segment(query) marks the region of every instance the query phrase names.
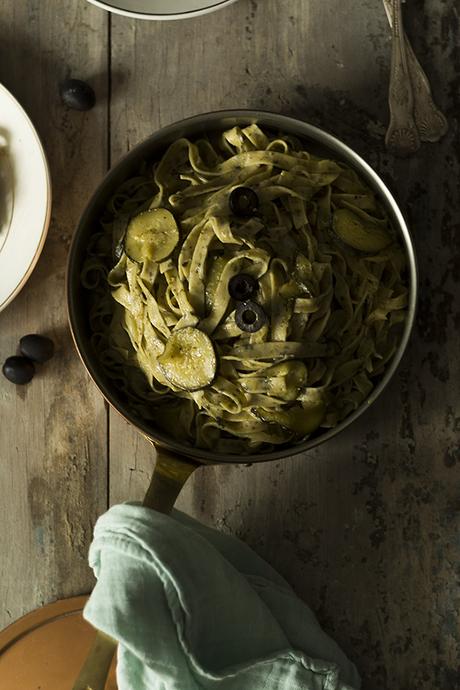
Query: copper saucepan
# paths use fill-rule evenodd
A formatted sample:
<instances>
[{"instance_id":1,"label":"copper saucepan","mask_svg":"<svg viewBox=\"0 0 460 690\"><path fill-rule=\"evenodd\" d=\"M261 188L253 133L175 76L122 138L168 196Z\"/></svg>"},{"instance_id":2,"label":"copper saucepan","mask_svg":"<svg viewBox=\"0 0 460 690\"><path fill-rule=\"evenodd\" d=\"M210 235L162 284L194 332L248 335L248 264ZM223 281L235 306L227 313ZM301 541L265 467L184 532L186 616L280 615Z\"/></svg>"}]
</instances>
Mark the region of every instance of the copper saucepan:
<instances>
[{"instance_id":1,"label":"copper saucepan","mask_svg":"<svg viewBox=\"0 0 460 690\"><path fill-rule=\"evenodd\" d=\"M157 452L157 460L151 483L144 501L145 505L166 512L170 511L183 485L193 470L200 464L255 462L274 460L304 452L334 437L355 420L376 400L394 374L407 345L415 315L417 288L417 271L413 244L403 216L389 190L372 168L350 148L333 136L314 126L289 117L257 110L228 110L198 115L163 128L139 144L121 159L106 175L86 207L73 238L68 261L67 280L67 295L70 325L75 345L88 372L107 401L154 444ZM408 312L399 346L381 379L365 401L350 415L333 429L315 434L305 441L294 445L286 445L272 452L260 452L242 457L235 455L217 455L208 450L191 447L165 434L137 417L115 387L105 376L91 345L86 293L81 284L80 276L89 237L99 227L99 221L107 202L119 185L129 177L136 174L142 162L158 160L169 144L180 137L195 138L204 134L258 122L265 129L294 135L302 139L309 150L342 161L355 170L359 175L376 193L387 212L395 229L399 231L407 256L409 291ZM100 636L73 690L103 690L106 675L114 647L110 640Z\"/></svg>"}]
</instances>

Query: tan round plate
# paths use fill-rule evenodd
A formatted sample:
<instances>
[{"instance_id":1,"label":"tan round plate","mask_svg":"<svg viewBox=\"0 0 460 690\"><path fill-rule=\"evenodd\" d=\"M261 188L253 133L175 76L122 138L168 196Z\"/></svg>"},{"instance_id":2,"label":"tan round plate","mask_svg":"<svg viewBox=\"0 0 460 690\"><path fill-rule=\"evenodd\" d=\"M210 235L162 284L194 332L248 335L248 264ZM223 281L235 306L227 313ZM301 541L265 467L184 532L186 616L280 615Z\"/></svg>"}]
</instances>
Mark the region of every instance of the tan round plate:
<instances>
[{"instance_id":1,"label":"tan round plate","mask_svg":"<svg viewBox=\"0 0 460 690\"><path fill-rule=\"evenodd\" d=\"M10 690L71 690L95 636L95 630L82 618L82 610L87 600L86 595L56 602L36 610L18 620L0 633L0 687ZM104 690L117 690L114 662Z\"/></svg>"}]
</instances>

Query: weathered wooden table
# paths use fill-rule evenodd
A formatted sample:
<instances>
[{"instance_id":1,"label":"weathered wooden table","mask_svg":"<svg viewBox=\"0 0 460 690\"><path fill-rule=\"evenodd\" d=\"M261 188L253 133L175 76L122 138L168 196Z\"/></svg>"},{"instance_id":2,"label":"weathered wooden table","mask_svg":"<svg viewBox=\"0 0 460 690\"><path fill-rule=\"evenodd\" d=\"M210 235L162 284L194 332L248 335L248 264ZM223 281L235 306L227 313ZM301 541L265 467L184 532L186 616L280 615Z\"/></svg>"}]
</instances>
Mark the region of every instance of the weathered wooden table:
<instances>
[{"instance_id":1,"label":"weathered wooden table","mask_svg":"<svg viewBox=\"0 0 460 690\"><path fill-rule=\"evenodd\" d=\"M59 351L27 388L0 379L0 628L45 602L90 590L93 582L86 558L94 521L110 504L143 495L155 459L150 445L107 407L80 364L70 338L65 308L64 273L70 238L83 206L111 163L158 127L192 114L219 108L256 107L294 115L329 129L359 151L384 176L410 221L419 255L421 292L417 326L401 369L375 407L336 440L304 456L263 466L200 469L180 498L180 507L207 523L238 535L276 567L315 610L320 621L356 662L368 690L454 690L459 687L459 498L460 374L459 370L460 180L460 51L459 15L453 0L416 0L405 9L409 35L434 85L435 97L450 119L450 134L438 145L425 145L411 160L395 160L384 151L390 47L388 28L381 1L242 0L227 9L201 18L169 23L141 22L106 14L81 0L3 0L0 9L0 78L29 112L43 139L52 171L54 203L50 233L40 262L23 292L0 316L0 358L13 354L20 336L33 331L52 335ZM58 82L69 75L90 81L97 94L97 107L88 113L69 111L59 101Z\"/></svg>"}]
</instances>

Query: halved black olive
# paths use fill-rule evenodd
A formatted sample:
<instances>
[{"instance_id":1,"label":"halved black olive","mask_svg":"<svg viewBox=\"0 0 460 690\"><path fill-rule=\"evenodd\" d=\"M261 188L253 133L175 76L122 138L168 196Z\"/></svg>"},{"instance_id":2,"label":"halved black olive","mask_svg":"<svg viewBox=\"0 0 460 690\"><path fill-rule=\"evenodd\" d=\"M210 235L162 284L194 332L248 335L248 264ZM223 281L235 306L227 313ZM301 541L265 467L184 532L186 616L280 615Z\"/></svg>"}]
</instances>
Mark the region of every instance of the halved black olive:
<instances>
[{"instance_id":1,"label":"halved black olive","mask_svg":"<svg viewBox=\"0 0 460 690\"><path fill-rule=\"evenodd\" d=\"M59 89L61 98L65 105L73 109L81 111L86 111L91 109L95 105L96 99L94 91L90 85L83 81L78 79L66 79L60 84Z\"/></svg>"},{"instance_id":2,"label":"halved black olive","mask_svg":"<svg viewBox=\"0 0 460 690\"><path fill-rule=\"evenodd\" d=\"M21 354L36 362L44 362L50 359L54 353L54 344L52 340L45 336L37 334L30 334L22 337L20 340L20 348Z\"/></svg>"},{"instance_id":3,"label":"halved black olive","mask_svg":"<svg viewBox=\"0 0 460 690\"><path fill-rule=\"evenodd\" d=\"M21 385L29 383L32 379L35 373L35 367L31 360L26 357L16 356L12 356L7 358L2 368L2 372L7 379L13 383Z\"/></svg>"},{"instance_id":4,"label":"halved black olive","mask_svg":"<svg viewBox=\"0 0 460 690\"><path fill-rule=\"evenodd\" d=\"M233 189L229 196L229 204L231 212L236 216L249 217L256 214L259 209L259 200L255 191L247 187L241 186Z\"/></svg>"},{"instance_id":5,"label":"halved black olive","mask_svg":"<svg viewBox=\"0 0 460 690\"><path fill-rule=\"evenodd\" d=\"M261 306L255 302L251 301L246 301L238 305L235 315L235 321L238 327L243 331L253 333L257 331L265 325L267 321L267 318L265 313Z\"/></svg>"},{"instance_id":6,"label":"halved black olive","mask_svg":"<svg viewBox=\"0 0 460 690\"><path fill-rule=\"evenodd\" d=\"M254 296L258 289L258 281L251 275L244 273L240 273L231 278L228 284L229 293L232 298L239 301L246 301Z\"/></svg>"}]
</instances>

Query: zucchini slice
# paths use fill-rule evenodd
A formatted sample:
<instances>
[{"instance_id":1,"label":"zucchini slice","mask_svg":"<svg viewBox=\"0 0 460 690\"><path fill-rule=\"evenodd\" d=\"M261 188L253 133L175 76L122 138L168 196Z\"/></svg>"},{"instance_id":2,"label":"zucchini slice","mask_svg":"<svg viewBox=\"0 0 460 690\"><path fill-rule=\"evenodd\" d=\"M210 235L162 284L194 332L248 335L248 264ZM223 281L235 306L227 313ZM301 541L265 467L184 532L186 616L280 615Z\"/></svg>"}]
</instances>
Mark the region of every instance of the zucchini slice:
<instances>
[{"instance_id":1,"label":"zucchini slice","mask_svg":"<svg viewBox=\"0 0 460 690\"><path fill-rule=\"evenodd\" d=\"M179 233L177 224L171 212L162 208L155 208L140 213L130 221L126 231L124 248L128 257L136 262L141 263L147 259L152 261L159 262L167 258L173 251L179 240Z\"/></svg>"},{"instance_id":2,"label":"zucchini slice","mask_svg":"<svg viewBox=\"0 0 460 690\"><path fill-rule=\"evenodd\" d=\"M113 255L116 261L118 262L123 254L124 250L125 238L127 227L128 227L129 219L126 215L122 215L115 218L113 223L112 230L112 241Z\"/></svg>"},{"instance_id":3,"label":"zucchini slice","mask_svg":"<svg viewBox=\"0 0 460 690\"><path fill-rule=\"evenodd\" d=\"M174 331L168 339L163 353L157 360L166 379L176 388L188 391L197 391L211 384L215 377L217 364L215 351L212 341L206 333L194 327L186 327Z\"/></svg>"},{"instance_id":4,"label":"zucchini slice","mask_svg":"<svg viewBox=\"0 0 460 690\"><path fill-rule=\"evenodd\" d=\"M357 250L367 252L377 252L383 249L392 243L392 238L384 229L377 225L366 225L358 215L347 209L336 209L333 216L333 228L337 236L345 243Z\"/></svg>"}]
</instances>

